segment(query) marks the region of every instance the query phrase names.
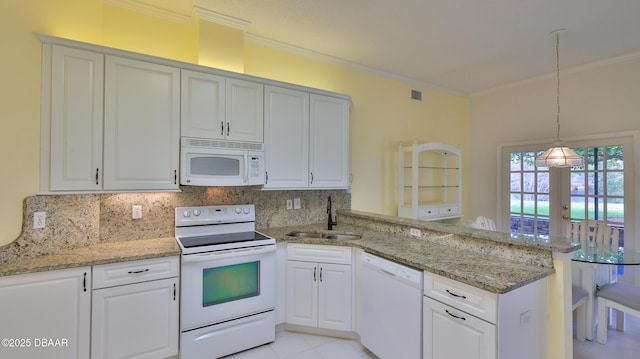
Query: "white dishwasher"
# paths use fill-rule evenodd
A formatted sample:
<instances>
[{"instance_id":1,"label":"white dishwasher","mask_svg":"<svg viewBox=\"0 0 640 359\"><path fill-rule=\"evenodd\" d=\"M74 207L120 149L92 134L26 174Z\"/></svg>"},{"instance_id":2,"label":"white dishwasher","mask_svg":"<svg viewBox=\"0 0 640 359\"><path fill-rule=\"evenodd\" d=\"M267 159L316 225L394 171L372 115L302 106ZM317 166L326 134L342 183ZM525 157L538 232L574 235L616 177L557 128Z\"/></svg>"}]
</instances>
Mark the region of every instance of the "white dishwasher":
<instances>
[{"instance_id":1,"label":"white dishwasher","mask_svg":"<svg viewBox=\"0 0 640 359\"><path fill-rule=\"evenodd\" d=\"M423 272L376 256L368 253L362 253L361 292L360 303L362 312L360 335L362 344L381 359L401 358L406 359L421 359L422 347L422 308L423 286Z\"/></svg>"}]
</instances>

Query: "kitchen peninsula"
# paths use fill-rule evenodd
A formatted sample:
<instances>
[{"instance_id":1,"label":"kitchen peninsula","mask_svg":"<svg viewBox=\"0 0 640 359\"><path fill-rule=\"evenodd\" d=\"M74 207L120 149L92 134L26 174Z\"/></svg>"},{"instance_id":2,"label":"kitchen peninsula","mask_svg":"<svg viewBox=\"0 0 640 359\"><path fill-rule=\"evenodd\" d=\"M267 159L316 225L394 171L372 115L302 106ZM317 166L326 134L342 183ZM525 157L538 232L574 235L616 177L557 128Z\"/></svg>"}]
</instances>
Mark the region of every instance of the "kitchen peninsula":
<instances>
[{"instance_id":1,"label":"kitchen peninsula","mask_svg":"<svg viewBox=\"0 0 640 359\"><path fill-rule=\"evenodd\" d=\"M563 238L549 239L530 237L513 238L507 233L486 231L463 226L409 219L351 210L338 211L339 224L331 232L326 230L326 225L320 224L274 228L264 228L260 230L282 242L332 245L357 247L397 262L447 277L497 294L501 294L556 273L553 264L553 252L562 253L569 253L576 250L578 246ZM290 232L341 233L353 233L361 235L362 239L350 240L337 240L286 236ZM413 236L409 233L411 228L420 230L420 236Z\"/></svg>"}]
</instances>

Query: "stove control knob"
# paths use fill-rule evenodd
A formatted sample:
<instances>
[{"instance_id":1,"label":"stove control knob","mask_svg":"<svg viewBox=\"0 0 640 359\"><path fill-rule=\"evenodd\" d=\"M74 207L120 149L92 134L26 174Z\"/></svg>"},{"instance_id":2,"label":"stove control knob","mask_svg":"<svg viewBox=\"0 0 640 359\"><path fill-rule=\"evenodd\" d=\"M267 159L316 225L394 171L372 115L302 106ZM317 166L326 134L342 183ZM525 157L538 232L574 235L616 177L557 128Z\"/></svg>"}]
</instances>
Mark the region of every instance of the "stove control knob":
<instances>
[{"instance_id":1,"label":"stove control knob","mask_svg":"<svg viewBox=\"0 0 640 359\"><path fill-rule=\"evenodd\" d=\"M235 213L238 214L240 214L242 210L241 207L236 207L235 209Z\"/></svg>"},{"instance_id":2,"label":"stove control knob","mask_svg":"<svg viewBox=\"0 0 640 359\"><path fill-rule=\"evenodd\" d=\"M201 211L197 209L193 210L193 215L195 216L199 216L201 213Z\"/></svg>"},{"instance_id":3,"label":"stove control knob","mask_svg":"<svg viewBox=\"0 0 640 359\"><path fill-rule=\"evenodd\" d=\"M248 214L250 213L250 209L251 208L247 207L245 208L244 208L243 212L245 213L243 214Z\"/></svg>"},{"instance_id":4,"label":"stove control knob","mask_svg":"<svg viewBox=\"0 0 640 359\"><path fill-rule=\"evenodd\" d=\"M190 211L186 210L183 213L183 217L187 218L191 216L191 215Z\"/></svg>"}]
</instances>

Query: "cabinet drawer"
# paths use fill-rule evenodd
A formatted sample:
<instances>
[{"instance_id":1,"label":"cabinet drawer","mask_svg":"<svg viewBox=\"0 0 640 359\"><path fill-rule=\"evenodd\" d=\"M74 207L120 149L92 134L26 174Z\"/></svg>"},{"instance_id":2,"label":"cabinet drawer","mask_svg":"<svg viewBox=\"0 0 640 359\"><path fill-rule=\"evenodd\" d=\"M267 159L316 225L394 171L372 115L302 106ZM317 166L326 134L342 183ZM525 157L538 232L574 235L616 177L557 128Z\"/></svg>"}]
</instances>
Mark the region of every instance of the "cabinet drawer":
<instances>
[{"instance_id":1,"label":"cabinet drawer","mask_svg":"<svg viewBox=\"0 0 640 359\"><path fill-rule=\"evenodd\" d=\"M292 260L329 263L342 264L351 264L351 248L348 247L325 245L293 244L288 244L287 249L287 259Z\"/></svg>"},{"instance_id":2,"label":"cabinet drawer","mask_svg":"<svg viewBox=\"0 0 640 359\"><path fill-rule=\"evenodd\" d=\"M179 276L179 267L180 261L178 256L173 257L166 257L143 260L114 263L101 265L97 265L93 267L93 289L97 289L101 288L141 282Z\"/></svg>"},{"instance_id":3,"label":"cabinet drawer","mask_svg":"<svg viewBox=\"0 0 640 359\"><path fill-rule=\"evenodd\" d=\"M475 287L446 278L429 272L425 272L424 281L424 294L429 297L485 320L491 323L497 323L497 294L491 293Z\"/></svg>"},{"instance_id":4,"label":"cabinet drawer","mask_svg":"<svg viewBox=\"0 0 640 359\"><path fill-rule=\"evenodd\" d=\"M446 205L438 208L438 211L439 215L454 215L458 214L458 206L456 205Z\"/></svg>"},{"instance_id":5,"label":"cabinet drawer","mask_svg":"<svg viewBox=\"0 0 640 359\"><path fill-rule=\"evenodd\" d=\"M418 209L418 217L420 218L424 218L435 217L439 215L438 207L434 206L420 206Z\"/></svg>"}]
</instances>

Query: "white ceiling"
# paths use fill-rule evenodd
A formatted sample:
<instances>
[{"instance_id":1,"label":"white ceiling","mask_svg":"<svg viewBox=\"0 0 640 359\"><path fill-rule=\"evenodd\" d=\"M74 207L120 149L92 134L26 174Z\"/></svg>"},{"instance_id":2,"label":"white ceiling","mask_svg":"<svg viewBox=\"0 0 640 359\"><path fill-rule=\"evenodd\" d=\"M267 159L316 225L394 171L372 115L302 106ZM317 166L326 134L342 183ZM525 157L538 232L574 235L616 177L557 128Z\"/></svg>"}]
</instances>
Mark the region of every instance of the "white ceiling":
<instances>
[{"instance_id":1,"label":"white ceiling","mask_svg":"<svg viewBox=\"0 0 640 359\"><path fill-rule=\"evenodd\" d=\"M416 82L463 94L472 94L534 77L555 73L555 37L548 34L552 31L561 28L568 29L560 37L560 68L565 69L629 55L640 56L640 1L636 0L136 0L144 3L182 14L190 14L195 6L249 22L246 33L333 57Z\"/></svg>"}]
</instances>

